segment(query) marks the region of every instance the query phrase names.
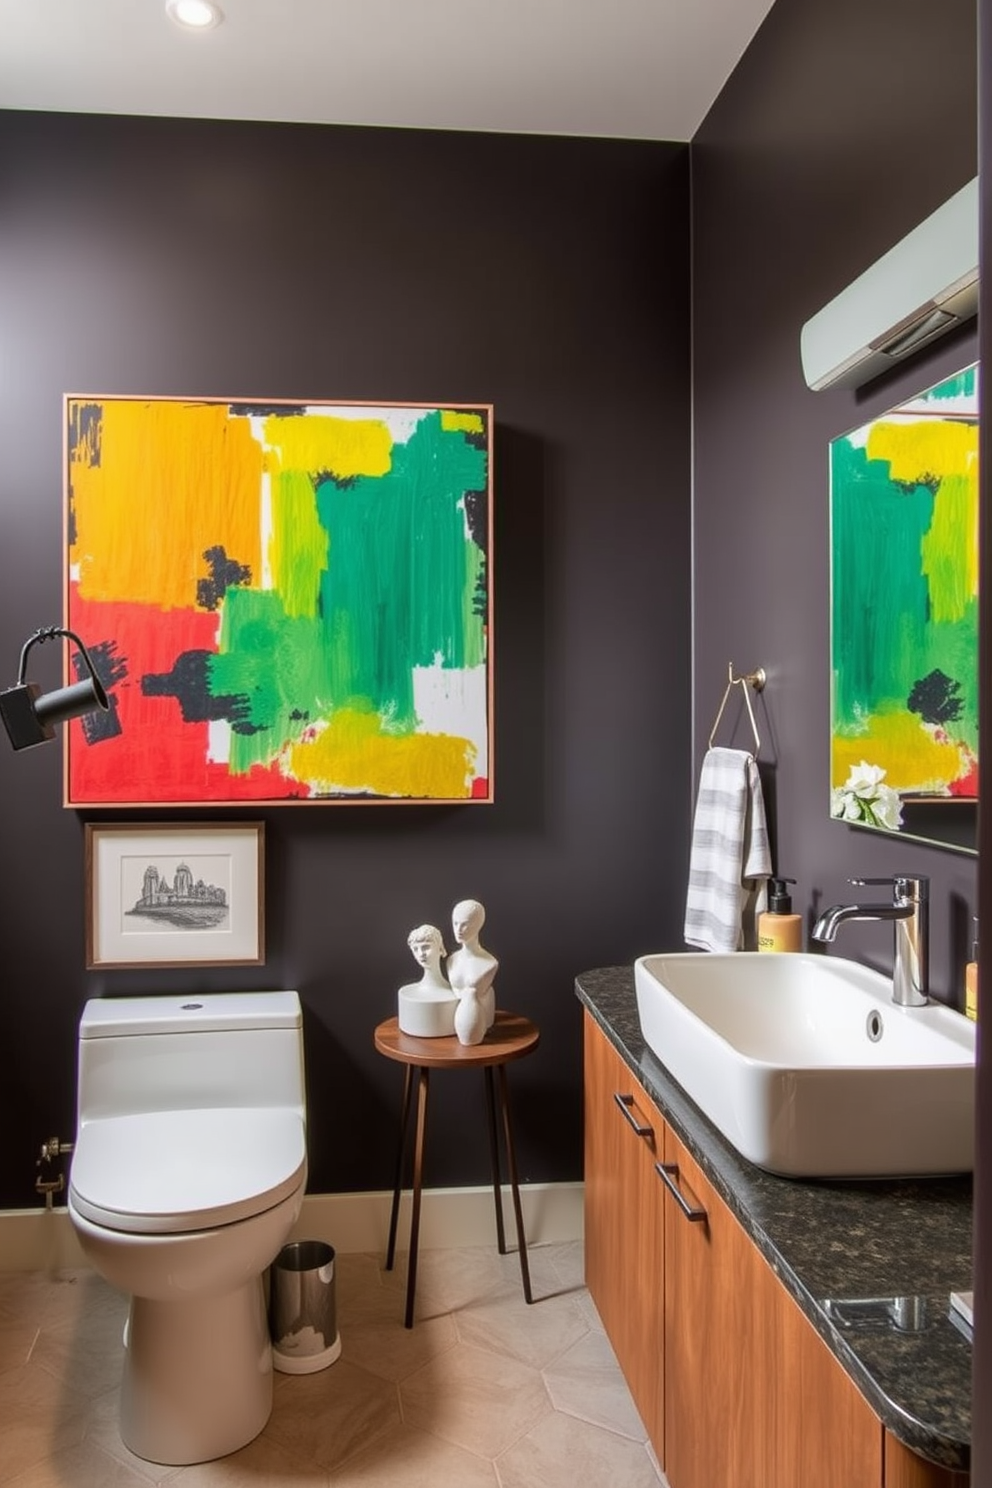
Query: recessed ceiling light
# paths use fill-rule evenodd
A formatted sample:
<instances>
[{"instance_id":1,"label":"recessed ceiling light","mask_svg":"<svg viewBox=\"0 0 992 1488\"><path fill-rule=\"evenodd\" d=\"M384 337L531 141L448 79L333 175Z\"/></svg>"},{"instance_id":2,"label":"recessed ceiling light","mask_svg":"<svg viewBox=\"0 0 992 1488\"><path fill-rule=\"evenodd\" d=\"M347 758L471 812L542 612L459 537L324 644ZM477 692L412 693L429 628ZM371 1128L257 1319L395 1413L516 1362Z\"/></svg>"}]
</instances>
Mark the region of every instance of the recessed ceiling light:
<instances>
[{"instance_id":1,"label":"recessed ceiling light","mask_svg":"<svg viewBox=\"0 0 992 1488\"><path fill-rule=\"evenodd\" d=\"M223 21L224 15L219 6L210 0L167 0L166 11L170 19L176 24L187 29L204 30L216 27Z\"/></svg>"}]
</instances>

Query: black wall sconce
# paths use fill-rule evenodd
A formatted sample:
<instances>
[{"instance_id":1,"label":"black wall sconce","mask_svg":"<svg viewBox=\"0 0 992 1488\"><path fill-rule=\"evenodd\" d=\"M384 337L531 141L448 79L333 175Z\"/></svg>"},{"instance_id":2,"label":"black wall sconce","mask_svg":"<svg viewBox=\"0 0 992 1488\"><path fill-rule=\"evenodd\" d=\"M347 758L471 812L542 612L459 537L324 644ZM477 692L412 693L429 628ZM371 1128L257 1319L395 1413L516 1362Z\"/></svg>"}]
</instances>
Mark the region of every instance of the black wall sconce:
<instances>
[{"instance_id":1,"label":"black wall sconce","mask_svg":"<svg viewBox=\"0 0 992 1488\"><path fill-rule=\"evenodd\" d=\"M94 712L109 710L109 700L85 646L74 632L58 627L45 627L35 632L25 643L21 652L17 685L0 693L0 715L14 750L20 750L54 739L57 726L71 719ZM25 681L27 658L33 645L62 636L73 642L89 675L85 679L45 694L34 684Z\"/></svg>"}]
</instances>

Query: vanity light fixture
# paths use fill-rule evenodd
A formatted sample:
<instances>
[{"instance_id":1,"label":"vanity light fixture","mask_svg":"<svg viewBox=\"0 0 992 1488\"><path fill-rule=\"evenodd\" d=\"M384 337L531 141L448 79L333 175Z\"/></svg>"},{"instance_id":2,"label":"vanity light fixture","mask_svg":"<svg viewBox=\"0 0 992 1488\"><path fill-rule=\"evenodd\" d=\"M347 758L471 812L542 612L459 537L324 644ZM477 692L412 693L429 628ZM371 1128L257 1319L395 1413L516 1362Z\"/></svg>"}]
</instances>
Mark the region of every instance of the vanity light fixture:
<instances>
[{"instance_id":1,"label":"vanity light fixture","mask_svg":"<svg viewBox=\"0 0 992 1488\"><path fill-rule=\"evenodd\" d=\"M54 739L56 726L70 719L98 711L109 711L108 697L85 647L74 632L58 627L46 627L36 631L22 647L17 685L0 693L0 715L14 750L18 751ZM85 679L43 695L37 685L25 681L27 658L32 646L57 637L66 637L75 644L88 675Z\"/></svg>"},{"instance_id":2,"label":"vanity light fixture","mask_svg":"<svg viewBox=\"0 0 992 1488\"><path fill-rule=\"evenodd\" d=\"M202 31L212 29L221 24L224 19L224 14L220 7L211 0L167 0L165 8L170 19L177 25L185 29Z\"/></svg>"},{"instance_id":3,"label":"vanity light fixture","mask_svg":"<svg viewBox=\"0 0 992 1488\"><path fill-rule=\"evenodd\" d=\"M922 222L802 326L801 359L806 382L814 392L832 387L849 388L859 387L977 313L979 289L979 184L977 176Z\"/></svg>"}]
</instances>

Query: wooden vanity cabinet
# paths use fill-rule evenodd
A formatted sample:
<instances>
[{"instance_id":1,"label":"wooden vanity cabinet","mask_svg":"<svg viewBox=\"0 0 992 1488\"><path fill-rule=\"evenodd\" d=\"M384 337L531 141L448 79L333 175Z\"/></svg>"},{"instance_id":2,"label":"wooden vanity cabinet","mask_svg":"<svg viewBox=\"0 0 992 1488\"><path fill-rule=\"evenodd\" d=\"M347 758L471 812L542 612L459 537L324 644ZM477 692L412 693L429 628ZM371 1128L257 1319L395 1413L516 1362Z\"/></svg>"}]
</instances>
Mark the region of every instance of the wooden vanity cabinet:
<instances>
[{"instance_id":1,"label":"wooden vanity cabinet","mask_svg":"<svg viewBox=\"0 0 992 1488\"><path fill-rule=\"evenodd\" d=\"M665 1331L666 1374L666 1472L673 1488L798 1488L882 1488L882 1433L877 1418L678 1139L666 1130L666 1159L671 1178L688 1209L688 1215L673 1196L666 1210Z\"/></svg>"},{"instance_id":2,"label":"wooden vanity cabinet","mask_svg":"<svg viewBox=\"0 0 992 1488\"><path fill-rule=\"evenodd\" d=\"M968 1476L927 1463L885 1431L875 1413L590 1015L585 1013L585 1239L587 1283L654 1448L672 1488L967 1488Z\"/></svg>"},{"instance_id":3,"label":"wooden vanity cabinet","mask_svg":"<svg viewBox=\"0 0 992 1488\"><path fill-rule=\"evenodd\" d=\"M654 1167L663 1158L663 1119L617 1052L587 1014L585 1021L585 1266L587 1283L608 1336L622 1366L632 1397L660 1461L664 1444L664 1317L664 1193Z\"/></svg>"},{"instance_id":4,"label":"wooden vanity cabinet","mask_svg":"<svg viewBox=\"0 0 992 1488\"><path fill-rule=\"evenodd\" d=\"M715 1484L758 1484L757 1466L762 1398L767 1384L757 1377L756 1342L764 1327L765 1289L756 1284L756 1270L747 1237L671 1132L666 1132L666 1162L674 1191L666 1205L665 1340L666 1363L666 1471L674 1488L711 1488ZM773 1481L761 1478L762 1488L773 1488Z\"/></svg>"},{"instance_id":5,"label":"wooden vanity cabinet","mask_svg":"<svg viewBox=\"0 0 992 1488\"><path fill-rule=\"evenodd\" d=\"M885 1471L883 1488L969 1488L970 1474L947 1469L923 1460L886 1432L884 1439Z\"/></svg>"}]
</instances>

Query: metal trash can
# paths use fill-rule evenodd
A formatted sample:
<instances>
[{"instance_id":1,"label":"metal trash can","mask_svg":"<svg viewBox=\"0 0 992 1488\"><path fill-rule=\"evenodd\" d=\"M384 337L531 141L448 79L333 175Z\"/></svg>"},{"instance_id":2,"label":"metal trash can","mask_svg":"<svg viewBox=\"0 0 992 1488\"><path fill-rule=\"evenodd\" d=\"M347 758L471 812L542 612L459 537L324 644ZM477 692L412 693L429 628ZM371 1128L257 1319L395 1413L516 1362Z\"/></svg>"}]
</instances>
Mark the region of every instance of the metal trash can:
<instances>
[{"instance_id":1,"label":"metal trash can","mask_svg":"<svg viewBox=\"0 0 992 1488\"><path fill-rule=\"evenodd\" d=\"M301 1374L319 1371L333 1363L341 1354L341 1342L337 1327L334 1275L335 1250L324 1241L306 1240L287 1243L272 1263L270 1274L269 1319L274 1368L284 1373Z\"/></svg>"}]
</instances>

